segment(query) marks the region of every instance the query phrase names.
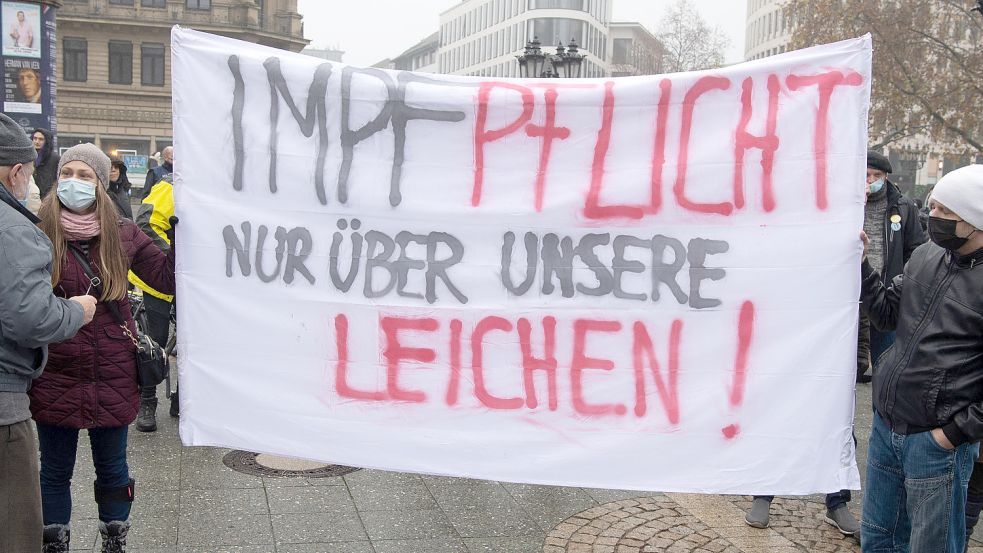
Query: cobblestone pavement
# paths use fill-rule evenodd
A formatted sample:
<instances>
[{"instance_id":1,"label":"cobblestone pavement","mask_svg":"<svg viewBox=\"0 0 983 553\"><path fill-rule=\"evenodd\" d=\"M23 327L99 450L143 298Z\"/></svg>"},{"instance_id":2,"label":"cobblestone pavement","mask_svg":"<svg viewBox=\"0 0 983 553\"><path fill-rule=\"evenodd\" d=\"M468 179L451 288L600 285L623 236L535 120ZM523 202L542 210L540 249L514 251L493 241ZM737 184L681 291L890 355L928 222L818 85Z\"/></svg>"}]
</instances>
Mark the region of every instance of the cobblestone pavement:
<instances>
[{"instance_id":1,"label":"cobblestone pavement","mask_svg":"<svg viewBox=\"0 0 983 553\"><path fill-rule=\"evenodd\" d=\"M845 536L823 520L825 507L821 497L810 499L779 498L772 504L770 526L766 529L752 528L743 523L743 514L750 506L750 498L668 494L664 496L614 501L583 511L558 524L547 536L542 553L670 553L697 552L720 553L765 552L771 553L860 552L859 539ZM980 542L974 541L968 551L977 553L983 552Z\"/></svg>"},{"instance_id":2,"label":"cobblestone pavement","mask_svg":"<svg viewBox=\"0 0 983 553\"><path fill-rule=\"evenodd\" d=\"M253 476L234 471L223 463L229 449L182 447L177 435L177 421L166 416L166 401L161 397L158 432L146 434L131 430L128 455L131 472L137 481L129 553L624 553L659 552L767 553L859 552L857 539L844 537L824 521L823 497L777 498L772 506L770 529L756 529L745 525L743 516L751 501L746 496L718 496L541 486L364 470L327 478ZM72 551L98 551L96 508L92 498L93 468L85 437L81 440L73 487ZM870 426L869 385L858 387L856 431L859 442L858 464L865 465L865 446ZM857 492L849 506L858 515L863 493ZM311 463L299 462L292 469L313 470ZM974 542L973 553L983 553L980 542Z\"/></svg>"},{"instance_id":3,"label":"cobblestone pavement","mask_svg":"<svg viewBox=\"0 0 983 553\"><path fill-rule=\"evenodd\" d=\"M754 551L782 552L859 552L859 543L856 538L844 536L823 520L824 506L821 500L776 499L771 508L771 526L765 530L748 527L743 521L744 512L750 505L748 498L668 494L664 496L610 502L577 514L558 525L547 536L544 553L588 552L597 553L686 552L737 553Z\"/></svg>"}]
</instances>

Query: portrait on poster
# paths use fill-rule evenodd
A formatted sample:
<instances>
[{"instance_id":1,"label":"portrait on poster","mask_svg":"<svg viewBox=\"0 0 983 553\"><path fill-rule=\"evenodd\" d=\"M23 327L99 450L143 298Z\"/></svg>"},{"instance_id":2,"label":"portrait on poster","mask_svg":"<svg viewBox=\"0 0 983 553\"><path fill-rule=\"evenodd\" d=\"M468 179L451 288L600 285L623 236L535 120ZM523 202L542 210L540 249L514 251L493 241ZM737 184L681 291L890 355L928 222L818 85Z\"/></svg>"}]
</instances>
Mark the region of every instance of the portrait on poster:
<instances>
[{"instance_id":1,"label":"portrait on poster","mask_svg":"<svg viewBox=\"0 0 983 553\"><path fill-rule=\"evenodd\" d=\"M36 58L41 58L41 13L39 5L22 2L15 2L3 1L2 6L2 17L3 29L2 52L4 56L12 56Z\"/></svg>"},{"instance_id":2,"label":"portrait on poster","mask_svg":"<svg viewBox=\"0 0 983 553\"><path fill-rule=\"evenodd\" d=\"M40 68L40 62L31 60L23 60L5 59L4 64L4 112L41 114L43 109L42 100L42 80Z\"/></svg>"}]
</instances>

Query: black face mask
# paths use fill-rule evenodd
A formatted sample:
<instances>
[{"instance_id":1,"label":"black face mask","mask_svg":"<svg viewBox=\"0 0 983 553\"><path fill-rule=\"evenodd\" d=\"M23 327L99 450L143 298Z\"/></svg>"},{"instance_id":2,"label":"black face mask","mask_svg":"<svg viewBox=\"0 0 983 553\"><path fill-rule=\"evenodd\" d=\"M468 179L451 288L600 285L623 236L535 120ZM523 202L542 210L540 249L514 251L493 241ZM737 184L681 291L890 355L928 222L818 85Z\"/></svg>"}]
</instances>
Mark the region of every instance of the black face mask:
<instances>
[{"instance_id":1,"label":"black face mask","mask_svg":"<svg viewBox=\"0 0 983 553\"><path fill-rule=\"evenodd\" d=\"M931 216L929 218L928 229L931 240L939 246L948 250L957 250L966 244L970 237L959 237L956 233L956 228L959 221Z\"/></svg>"}]
</instances>

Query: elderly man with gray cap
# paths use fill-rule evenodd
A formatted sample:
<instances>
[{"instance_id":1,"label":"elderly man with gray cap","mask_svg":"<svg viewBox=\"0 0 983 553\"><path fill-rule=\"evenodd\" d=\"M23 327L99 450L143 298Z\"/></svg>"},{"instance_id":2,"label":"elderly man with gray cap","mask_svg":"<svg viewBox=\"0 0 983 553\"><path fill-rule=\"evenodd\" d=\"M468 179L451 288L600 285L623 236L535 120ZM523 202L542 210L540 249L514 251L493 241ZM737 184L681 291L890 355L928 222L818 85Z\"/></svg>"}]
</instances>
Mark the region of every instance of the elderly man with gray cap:
<instances>
[{"instance_id":1,"label":"elderly man with gray cap","mask_svg":"<svg viewBox=\"0 0 983 553\"><path fill-rule=\"evenodd\" d=\"M41 547L42 523L37 453L38 449L30 423L28 391L34 379L40 375L47 361L49 344L72 338L81 327L91 321L95 311L96 299L88 295L63 299L53 295L51 277L52 257L50 240L36 226L37 218L26 208L30 178L34 169L35 151L24 130L7 116L0 114L0 207L0 522L0 551L38 551Z\"/></svg>"},{"instance_id":2,"label":"elderly man with gray cap","mask_svg":"<svg viewBox=\"0 0 983 553\"><path fill-rule=\"evenodd\" d=\"M901 274L913 251L928 240L922 228L918 209L914 202L907 198L889 178L893 170L889 158L870 150L867 155L867 166L865 187L866 195L864 229L869 241L867 256L872 266L881 276L885 284L889 284L893 278ZM871 382L871 377L865 374L868 369L873 369L886 350L894 343L895 333L872 327L861 311L858 342L858 353L857 382Z\"/></svg>"},{"instance_id":3,"label":"elderly man with gray cap","mask_svg":"<svg viewBox=\"0 0 983 553\"><path fill-rule=\"evenodd\" d=\"M861 535L862 551L939 551L962 553L966 543L965 515L969 480L983 433L983 229L983 165L971 165L946 174L936 185L930 201L929 235L931 240L914 251L902 274L886 285L866 257L868 239L864 233L865 257L862 267L862 305L872 323L879 329L896 330L896 345L886 352L873 377L874 417L869 444Z\"/></svg>"}]
</instances>

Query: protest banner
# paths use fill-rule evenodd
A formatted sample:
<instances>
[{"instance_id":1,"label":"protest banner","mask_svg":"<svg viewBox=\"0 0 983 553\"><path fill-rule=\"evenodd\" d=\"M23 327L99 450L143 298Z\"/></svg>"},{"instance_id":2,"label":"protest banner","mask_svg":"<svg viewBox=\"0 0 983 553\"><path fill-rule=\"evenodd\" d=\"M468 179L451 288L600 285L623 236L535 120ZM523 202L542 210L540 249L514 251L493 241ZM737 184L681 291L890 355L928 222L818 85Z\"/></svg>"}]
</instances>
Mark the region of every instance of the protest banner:
<instances>
[{"instance_id":1,"label":"protest banner","mask_svg":"<svg viewBox=\"0 0 983 553\"><path fill-rule=\"evenodd\" d=\"M802 494L860 487L852 435L867 113L870 89L871 38L866 37L710 71L617 79L517 80L414 73L352 67L178 28L172 39L178 258L178 329L182 441L189 445L216 445L362 467L544 484L692 492Z\"/></svg>"}]
</instances>

